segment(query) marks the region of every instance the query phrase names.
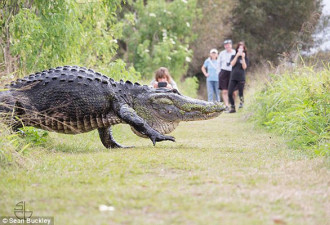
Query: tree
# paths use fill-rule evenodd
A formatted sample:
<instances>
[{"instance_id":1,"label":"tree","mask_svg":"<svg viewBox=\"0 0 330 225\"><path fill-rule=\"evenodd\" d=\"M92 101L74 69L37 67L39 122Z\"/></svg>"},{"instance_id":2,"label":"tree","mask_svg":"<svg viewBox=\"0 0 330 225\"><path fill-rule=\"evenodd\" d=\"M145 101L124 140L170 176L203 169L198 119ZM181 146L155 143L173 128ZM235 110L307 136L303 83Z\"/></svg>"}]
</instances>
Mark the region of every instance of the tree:
<instances>
[{"instance_id":1,"label":"tree","mask_svg":"<svg viewBox=\"0 0 330 225\"><path fill-rule=\"evenodd\" d=\"M124 56L125 60L134 65L135 69L140 72L143 76L150 77L157 68L161 66L168 67L175 78L179 78L186 73L188 65L191 60L192 52L188 47L194 37L191 28L193 21L197 14L196 4L196 0L185 1L181 0L167 1L163 0L151 1L146 1L138 0L129 2L129 6L130 13L126 13L124 19L125 23L122 41L126 49Z\"/></svg>"},{"instance_id":2,"label":"tree","mask_svg":"<svg viewBox=\"0 0 330 225\"><path fill-rule=\"evenodd\" d=\"M265 60L277 61L279 54L285 53L289 53L296 50L306 48L308 43L312 42L312 34L319 17L321 8L320 4L320 0L278 0L274 1L262 0L240 0L233 11L233 34L234 40L238 41L242 40L245 41L249 49L249 55L255 63Z\"/></svg>"},{"instance_id":3,"label":"tree","mask_svg":"<svg viewBox=\"0 0 330 225\"><path fill-rule=\"evenodd\" d=\"M61 65L70 64L75 64L87 67L91 67L105 73L115 75L118 79L124 74L128 75L121 60L117 66L112 61L118 47L117 41L122 35L122 24L117 19L116 13L121 5L122 0L103 0L95 1L81 0L77 1L73 0L44 0L22 1L18 4L8 5L7 7L18 9L9 15L10 19L7 25L7 35L10 35L10 54L16 58L17 69L16 73L23 75L33 72ZM114 73L110 71L112 66L121 70ZM131 71L133 76L137 75L132 69Z\"/></svg>"},{"instance_id":4,"label":"tree","mask_svg":"<svg viewBox=\"0 0 330 225\"><path fill-rule=\"evenodd\" d=\"M32 4L28 1L22 0L4 0L0 1L0 71L4 70L6 74L10 74L14 71L16 66L14 62L14 61L18 59L14 57L10 54L10 41L11 37L10 30L10 25L14 16L19 13L20 9L23 7L28 7ZM0 77L2 75L1 71L0 73Z\"/></svg>"}]
</instances>

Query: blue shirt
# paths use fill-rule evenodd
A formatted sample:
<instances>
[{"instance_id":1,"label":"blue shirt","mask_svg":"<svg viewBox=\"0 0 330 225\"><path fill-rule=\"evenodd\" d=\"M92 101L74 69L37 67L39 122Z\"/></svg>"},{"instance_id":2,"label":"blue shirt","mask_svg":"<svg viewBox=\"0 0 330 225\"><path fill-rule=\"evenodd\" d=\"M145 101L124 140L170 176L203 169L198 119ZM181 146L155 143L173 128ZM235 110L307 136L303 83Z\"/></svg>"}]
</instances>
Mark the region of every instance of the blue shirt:
<instances>
[{"instance_id":1,"label":"blue shirt","mask_svg":"<svg viewBox=\"0 0 330 225\"><path fill-rule=\"evenodd\" d=\"M218 80L219 68L220 70L217 60L212 60L209 58L207 59L206 59L204 63L204 67L206 68L209 75L207 78L207 81L220 81Z\"/></svg>"}]
</instances>

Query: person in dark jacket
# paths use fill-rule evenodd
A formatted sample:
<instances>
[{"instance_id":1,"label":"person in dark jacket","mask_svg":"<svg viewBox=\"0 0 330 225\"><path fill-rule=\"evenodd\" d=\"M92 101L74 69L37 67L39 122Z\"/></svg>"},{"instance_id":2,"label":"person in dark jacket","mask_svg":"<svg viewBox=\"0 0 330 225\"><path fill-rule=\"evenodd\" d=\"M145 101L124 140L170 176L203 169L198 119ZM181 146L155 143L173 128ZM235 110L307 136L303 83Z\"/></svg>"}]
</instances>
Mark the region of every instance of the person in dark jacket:
<instances>
[{"instance_id":1,"label":"person in dark jacket","mask_svg":"<svg viewBox=\"0 0 330 225\"><path fill-rule=\"evenodd\" d=\"M235 113L236 111L235 107L235 103L233 95L236 86L238 87L240 102L239 108L242 108L244 103L244 99L243 92L245 84L245 72L248 66L249 62L247 55L247 50L245 45L244 42L240 42L237 44L236 51L236 55L232 56L231 59L231 64L232 68L229 85L228 89L228 93L229 101L231 105L230 113Z\"/></svg>"}]
</instances>

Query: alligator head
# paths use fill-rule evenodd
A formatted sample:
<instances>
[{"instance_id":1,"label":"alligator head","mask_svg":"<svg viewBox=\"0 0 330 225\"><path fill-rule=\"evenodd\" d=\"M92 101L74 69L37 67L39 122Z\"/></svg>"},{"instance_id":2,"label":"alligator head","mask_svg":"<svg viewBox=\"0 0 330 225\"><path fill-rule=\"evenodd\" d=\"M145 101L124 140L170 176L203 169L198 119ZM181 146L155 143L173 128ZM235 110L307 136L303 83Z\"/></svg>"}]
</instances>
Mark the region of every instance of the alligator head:
<instances>
[{"instance_id":1,"label":"alligator head","mask_svg":"<svg viewBox=\"0 0 330 225\"><path fill-rule=\"evenodd\" d=\"M149 125L162 134L167 134L173 131L181 121L192 121L212 119L220 115L225 109L224 105L221 103L214 103L201 100L195 99L182 95L175 90L156 90L143 93L136 96L133 107L139 116L145 119ZM140 136L144 136L142 135L133 129L134 133Z\"/></svg>"}]
</instances>

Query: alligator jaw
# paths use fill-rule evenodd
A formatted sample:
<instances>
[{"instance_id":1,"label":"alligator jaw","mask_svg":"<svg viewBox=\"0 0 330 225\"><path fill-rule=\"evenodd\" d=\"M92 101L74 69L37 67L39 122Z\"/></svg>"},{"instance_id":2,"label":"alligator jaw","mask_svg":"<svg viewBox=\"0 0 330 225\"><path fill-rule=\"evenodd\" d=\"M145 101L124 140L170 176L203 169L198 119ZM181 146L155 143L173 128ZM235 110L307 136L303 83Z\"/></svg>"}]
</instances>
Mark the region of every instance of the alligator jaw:
<instances>
[{"instance_id":1,"label":"alligator jaw","mask_svg":"<svg viewBox=\"0 0 330 225\"><path fill-rule=\"evenodd\" d=\"M206 102L206 101L195 99L185 96L180 95L176 93L170 93L152 93L148 95L137 99L135 106L135 110L137 111L139 115L148 121L154 121L154 124L161 123L178 123L181 121L188 121L205 120L214 118L220 115L225 109L224 105L221 103ZM140 107L143 105L145 107Z\"/></svg>"},{"instance_id":2,"label":"alligator jaw","mask_svg":"<svg viewBox=\"0 0 330 225\"><path fill-rule=\"evenodd\" d=\"M184 97L187 102L182 104L182 101L176 102L175 103L176 106L180 109L182 113L182 117L181 120L184 121L190 121L205 120L214 118L220 115L225 109L224 105L222 103L218 103L208 102L196 99L193 99L188 97Z\"/></svg>"}]
</instances>

